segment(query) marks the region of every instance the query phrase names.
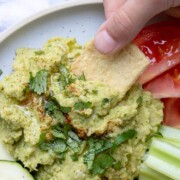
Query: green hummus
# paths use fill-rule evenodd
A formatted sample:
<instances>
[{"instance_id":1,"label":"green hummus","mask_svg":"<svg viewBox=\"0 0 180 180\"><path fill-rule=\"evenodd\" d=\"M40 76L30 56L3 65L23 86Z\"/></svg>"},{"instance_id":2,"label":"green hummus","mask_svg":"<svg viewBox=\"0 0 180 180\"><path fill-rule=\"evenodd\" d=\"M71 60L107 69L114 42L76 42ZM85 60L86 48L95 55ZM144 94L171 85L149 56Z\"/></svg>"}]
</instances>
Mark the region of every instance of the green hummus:
<instances>
[{"instance_id":1,"label":"green hummus","mask_svg":"<svg viewBox=\"0 0 180 180\"><path fill-rule=\"evenodd\" d=\"M105 178L111 180L115 179L130 180L138 176L140 164L147 148L146 140L156 132L158 127L162 120L163 112L162 113L163 105L159 100L154 100L149 92L144 92L142 88L138 85L134 85L122 100L119 92L97 81L87 81L83 74L79 78L71 73L69 69L71 65L81 53L82 49L76 42L75 39L55 38L51 38L44 46L41 50L24 48L17 50L15 60L13 66L14 72L3 79L0 85L0 132L2 139L8 150L16 160L21 161L25 167L27 167L37 180L99 180Z\"/></svg>"}]
</instances>

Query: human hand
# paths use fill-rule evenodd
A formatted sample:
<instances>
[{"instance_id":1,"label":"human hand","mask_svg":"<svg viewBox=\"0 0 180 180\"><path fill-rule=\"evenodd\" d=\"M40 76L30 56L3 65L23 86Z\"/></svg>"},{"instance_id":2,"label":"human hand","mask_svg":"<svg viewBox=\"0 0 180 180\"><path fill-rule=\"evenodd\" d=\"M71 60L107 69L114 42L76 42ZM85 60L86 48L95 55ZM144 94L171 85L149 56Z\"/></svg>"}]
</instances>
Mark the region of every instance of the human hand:
<instances>
[{"instance_id":1,"label":"human hand","mask_svg":"<svg viewBox=\"0 0 180 180\"><path fill-rule=\"evenodd\" d=\"M177 7L175 16L180 16L180 8L178 7L180 4L180 0L104 0L104 5L106 21L102 24L95 37L95 46L101 53L106 54L113 53L122 48L130 42L150 19L161 12L167 10L172 7ZM172 9L167 12L173 16Z\"/></svg>"}]
</instances>

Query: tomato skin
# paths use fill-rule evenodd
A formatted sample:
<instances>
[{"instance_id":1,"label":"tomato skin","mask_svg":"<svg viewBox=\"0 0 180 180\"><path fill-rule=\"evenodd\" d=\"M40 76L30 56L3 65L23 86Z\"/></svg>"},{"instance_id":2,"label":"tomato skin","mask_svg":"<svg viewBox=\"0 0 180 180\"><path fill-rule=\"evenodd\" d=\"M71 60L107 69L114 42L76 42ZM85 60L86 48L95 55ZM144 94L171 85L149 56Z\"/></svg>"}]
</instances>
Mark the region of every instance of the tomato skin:
<instances>
[{"instance_id":1,"label":"tomato skin","mask_svg":"<svg viewBox=\"0 0 180 180\"><path fill-rule=\"evenodd\" d=\"M135 39L134 42L139 48L146 56L150 62L150 66L146 70L139 79L139 82L143 85L144 89L151 92L154 98L160 98L164 104L164 117L163 124L177 128L180 128L180 20L175 20L173 21L169 21L157 23L144 28L138 35Z\"/></svg>"},{"instance_id":2,"label":"tomato skin","mask_svg":"<svg viewBox=\"0 0 180 180\"><path fill-rule=\"evenodd\" d=\"M173 98L178 97L176 98L180 97L180 64L176 66L168 71L167 71L156 78L149 82L144 85L144 89L147 91L150 91L153 95L154 98L168 98L172 97Z\"/></svg>"},{"instance_id":3,"label":"tomato skin","mask_svg":"<svg viewBox=\"0 0 180 180\"><path fill-rule=\"evenodd\" d=\"M161 74L175 66L180 63L180 20L176 20L172 21L167 21L154 24L151 25L144 28L137 36L134 40L134 42L139 48L146 56L150 62L150 65L140 78L139 81L142 84L144 84Z\"/></svg>"},{"instance_id":4,"label":"tomato skin","mask_svg":"<svg viewBox=\"0 0 180 180\"><path fill-rule=\"evenodd\" d=\"M163 124L166 125L177 128L180 128L180 98L165 98L167 99L162 99L162 101L164 104L164 117Z\"/></svg>"}]
</instances>

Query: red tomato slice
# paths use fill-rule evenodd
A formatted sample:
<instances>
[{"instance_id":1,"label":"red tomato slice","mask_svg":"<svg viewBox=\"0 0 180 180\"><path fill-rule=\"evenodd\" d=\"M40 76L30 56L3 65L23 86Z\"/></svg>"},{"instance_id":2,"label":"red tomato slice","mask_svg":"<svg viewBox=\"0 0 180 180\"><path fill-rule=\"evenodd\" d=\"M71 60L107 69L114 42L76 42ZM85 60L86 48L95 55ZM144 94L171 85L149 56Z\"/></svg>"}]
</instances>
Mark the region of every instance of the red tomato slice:
<instances>
[{"instance_id":1,"label":"red tomato slice","mask_svg":"<svg viewBox=\"0 0 180 180\"><path fill-rule=\"evenodd\" d=\"M138 34L134 41L134 42L144 53L149 60L150 61L150 65L140 78L139 81L142 85L143 84L149 81L180 63L180 20L175 20L173 21L169 21L157 23L146 27Z\"/></svg>"},{"instance_id":2,"label":"red tomato slice","mask_svg":"<svg viewBox=\"0 0 180 180\"><path fill-rule=\"evenodd\" d=\"M164 111L164 119L163 124L168 125L172 127L180 128L180 98L169 98L161 100L163 101L165 106Z\"/></svg>"},{"instance_id":3,"label":"red tomato slice","mask_svg":"<svg viewBox=\"0 0 180 180\"><path fill-rule=\"evenodd\" d=\"M180 97L180 64L176 66L168 71L167 71L156 78L149 82L144 85L144 89L151 92L153 95L153 97L157 98Z\"/></svg>"}]
</instances>

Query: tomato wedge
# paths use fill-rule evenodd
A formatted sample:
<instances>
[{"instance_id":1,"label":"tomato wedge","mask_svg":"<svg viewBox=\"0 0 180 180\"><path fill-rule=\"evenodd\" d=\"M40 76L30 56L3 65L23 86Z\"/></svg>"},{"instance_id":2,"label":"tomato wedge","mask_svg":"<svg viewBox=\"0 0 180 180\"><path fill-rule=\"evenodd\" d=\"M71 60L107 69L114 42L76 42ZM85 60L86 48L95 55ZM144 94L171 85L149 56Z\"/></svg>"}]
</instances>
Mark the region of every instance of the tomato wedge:
<instances>
[{"instance_id":1,"label":"tomato wedge","mask_svg":"<svg viewBox=\"0 0 180 180\"><path fill-rule=\"evenodd\" d=\"M164 119L163 124L171 126L171 127L180 128L180 98L167 98L162 100L164 103L165 108L164 109Z\"/></svg>"},{"instance_id":2,"label":"tomato wedge","mask_svg":"<svg viewBox=\"0 0 180 180\"><path fill-rule=\"evenodd\" d=\"M157 23L144 28L138 35L135 39L134 42L144 53L149 60L150 61L150 65L140 78L139 81L143 86L145 90L151 91L155 98L160 98L164 104L164 117L163 124L178 128L180 128L180 20L176 20L172 21L169 21Z\"/></svg>"},{"instance_id":3,"label":"tomato wedge","mask_svg":"<svg viewBox=\"0 0 180 180\"><path fill-rule=\"evenodd\" d=\"M140 78L139 81L142 84L144 84L156 77L180 63L180 20L175 20L173 21L167 21L158 23L145 27L137 36L134 40L134 43L137 45L150 61L150 65Z\"/></svg>"},{"instance_id":4,"label":"tomato wedge","mask_svg":"<svg viewBox=\"0 0 180 180\"><path fill-rule=\"evenodd\" d=\"M151 92L152 93L154 98L166 98L171 97L175 98L176 97L180 97L180 64L176 66L168 71L167 71L156 78L149 82L144 85L144 89Z\"/></svg>"}]
</instances>

